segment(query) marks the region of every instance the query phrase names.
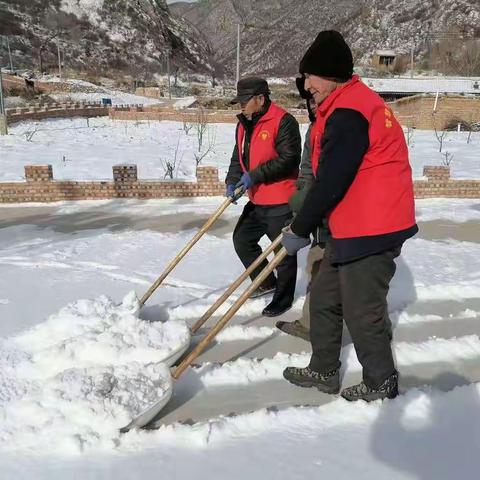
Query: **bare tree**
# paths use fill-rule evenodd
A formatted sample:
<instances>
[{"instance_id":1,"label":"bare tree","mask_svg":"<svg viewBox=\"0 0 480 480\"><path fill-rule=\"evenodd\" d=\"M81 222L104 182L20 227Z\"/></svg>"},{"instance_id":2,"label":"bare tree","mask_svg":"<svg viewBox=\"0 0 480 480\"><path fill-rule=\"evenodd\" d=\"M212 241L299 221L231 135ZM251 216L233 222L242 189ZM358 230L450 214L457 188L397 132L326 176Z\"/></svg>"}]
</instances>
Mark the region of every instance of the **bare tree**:
<instances>
[{"instance_id":1,"label":"bare tree","mask_svg":"<svg viewBox=\"0 0 480 480\"><path fill-rule=\"evenodd\" d=\"M39 129L35 128L32 130L28 130L24 132L25 138L27 142L31 142L34 135L38 130Z\"/></svg>"},{"instance_id":2,"label":"bare tree","mask_svg":"<svg viewBox=\"0 0 480 480\"><path fill-rule=\"evenodd\" d=\"M407 127L406 134L407 145L410 146L412 142L414 134L414 128L412 127Z\"/></svg>"},{"instance_id":3,"label":"bare tree","mask_svg":"<svg viewBox=\"0 0 480 480\"><path fill-rule=\"evenodd\" d=\"M161 159L162 166L164 170L164 179L173 179L177 176L179 167L181 163L183 156L179 158L179 151L180 137L179 135L177 142L174 153L173 160L165 160L165 161Z\"/></svg>"},{"instance_id":4,"label":"bare tree","mask_svg":"<svg viewBox=\"0 0 480 480\"><path fill-rule=\"evenodd\" d=\"M202 139L202 145L203 149L198 151L199 152L194 153L194 156L196 163L197 168L204 158L214 149L216 137L216 131L215 127L209 128L207 130L206 144L204 144Z\"/></svg>"},{"instance_id":5,"label":"bare tree","mask_svg":"<svg viewBox=\"0 0 480 480\"><path fill-rule=\"evenodd\" d=\"M188 135L191 129L193 128L194 124L190 122L188 122L188 115L184 113L183 112L182 119L183 125L183 129L186 135Z\"/></svg>"},{"instance_id":6,"label":"bare tree","mask_svg":"<svg viewBox=\"0 0 480 480\"><path fill-rule=\"evenodd\" d=\"M447 151L446 152L442 154L444 158L442 160L442 164L445 166L450 166L454 156L455 155Z\"/></svg>"},{"instance_id":7,"label":"bare tree","mask_svg":"<svg viewBox=\"0 0 480 480\"><path fill-rule=\"evenodd\" d=\"M434 132L438 142L439 142L439 152L442 152L443 144L444 140L449 132L446 130L438 130L436 124L436 114L434 111L432 114L432 118L433 122Z\"/></svg>"},{"instance_id":8,"label":"bare tree","mask_svg":"<svg viewBox=\"0 0 480 480\"><path fill-rule=\"evenodd\" d=\"M196 119L195 124L195 129L197 137L197 141L198 151L200 153L202 149L203 144L204 136L208 129L207 118L204 109L200 106L197 111Z\"/></svg>"}]
</instances>

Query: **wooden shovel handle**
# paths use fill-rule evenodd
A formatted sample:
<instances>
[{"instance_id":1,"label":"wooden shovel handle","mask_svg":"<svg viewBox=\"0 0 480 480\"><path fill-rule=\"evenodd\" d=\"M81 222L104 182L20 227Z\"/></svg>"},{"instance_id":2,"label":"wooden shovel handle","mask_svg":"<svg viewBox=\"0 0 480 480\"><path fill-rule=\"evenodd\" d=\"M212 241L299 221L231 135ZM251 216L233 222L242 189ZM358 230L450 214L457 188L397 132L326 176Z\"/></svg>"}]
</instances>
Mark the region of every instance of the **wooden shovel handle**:
<instances>
[{"instance_id":1,"label":"wooden shovel handle","mask_svg":"<svg viewBox=\"0 0 480 480\"><path fill-rule=\"evenodd\" d=\"M202 340L178 366L172 376L174 379L178 379L185 370L204 350L211 341L229 321L251 295L263 282L285 257L287 254L286 248L282 247L281 249L251 284L230 308L226 313L212 328L209 332Z\"/></svg>"},{"instance_id":2,"label":"wooden shovel handle","mask_svg":"<svg viewBox=\"0 0 480 480\"><path fill-rule=\"evenodd\" d=\"M167 266L163 272L143 296L140 301L140 308L144 305L148 299L161 284L169 274L184 257L203 235L207 232L223 213L233 200L231 197L228 197L210 217L202 227L196 234ZM242 190L237 188L235 195L240 194Z\"/></svg>"},{"instance_id":3,"label":"wooden shovel handle","mask_svg":"<svg viewBox=\"0 0 480 480\"><path fill-rule=\"evenodd\" d=\"M217 310L245 280L281 243L282 235L279 235L265 251L239 276L222 295L203 315L191 328L191 333L196 333Z\"/></svg>"}]
</instances>

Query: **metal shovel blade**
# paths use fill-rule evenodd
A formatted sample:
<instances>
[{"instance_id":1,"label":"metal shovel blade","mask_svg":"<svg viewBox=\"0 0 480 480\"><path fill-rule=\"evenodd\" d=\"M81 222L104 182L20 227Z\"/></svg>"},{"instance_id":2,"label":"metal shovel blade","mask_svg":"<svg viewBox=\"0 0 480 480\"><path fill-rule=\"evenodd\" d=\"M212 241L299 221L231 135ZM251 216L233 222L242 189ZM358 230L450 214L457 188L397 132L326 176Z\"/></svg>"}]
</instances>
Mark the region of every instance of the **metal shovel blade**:
<instances>
[{"instance_id":1,"label":"metal shovel blade","mask_svg":"<svg viewBox=\"0 0 480 480\"><path fill-rule=\"evenodd\" d=\"M153 420L169 401L171 399L173 392L173 380L171 375L168 380L169 384L167 389L161 398L158 399L155 403L150 406L143 412L132 420L129 424L124 427L120 428L120 433L125 433L135 428L141 428L149 424Z\"/></svg>"}]
</instances>

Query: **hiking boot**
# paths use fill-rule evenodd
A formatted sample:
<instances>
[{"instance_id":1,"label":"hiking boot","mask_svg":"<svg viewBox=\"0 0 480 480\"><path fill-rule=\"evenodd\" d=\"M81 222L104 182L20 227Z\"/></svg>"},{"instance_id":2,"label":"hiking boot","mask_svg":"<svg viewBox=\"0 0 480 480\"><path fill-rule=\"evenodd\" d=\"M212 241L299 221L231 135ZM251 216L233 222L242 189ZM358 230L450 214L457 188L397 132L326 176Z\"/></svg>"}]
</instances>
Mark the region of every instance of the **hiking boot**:
<instances>
[{"instance_id":1,"label":"hiking boot","mask_svg":"<svg viewBox=\"0 0 480 480\"><path fill-rule=\"evenodd\" d=\"M288 334L294 336L301 338L308 342L310 341L310 333L308 329L304 326L303 326L299 320L292 321L294 322L280 321L276 322L276 327L283 332Z\"/></svg>"},{"instance_id":2,"label":"hiking boot","mask_svg":"<svg viewBox=\"0 0 480 480\"><path fill-rule=\"evenodd\" d=\"M272 293L275 292L276 286L274 283L272 284L263 284L261 285L251 294L249 298L252 299L258 298Z\"/></svg>"},{"instance_id":3,"label":"hiking boot","mask_svg":"<svg viewBox=\"0 0 480 480\"><path fill-rule=\"evenodd\" d=\"M339 392L340 388L339 369L337 369L327 373L320 373L313 370L308 366L304 368L288 367L283 371L283 375L286 380L298 386L307 388L312 387L316 387L319 391L330 394L335 394Z\"/></svg>"},{"instance_id":4,"label":"hiking boot","mask_svg":"<svg viewBox=\"0 0 480 480\"><path fill-rule=\"evenodd\" d=\"M363 400L367 402L374 401L380 399L392 399L398 396L398 373L396 370L392 375L385 380L377 389L372 388L366 385L363 381L356 385L344 389L341 394L342 397L349 401Z\"/></svg>"},{"instance_id":5,"label":"hiking boot","mask_svg":"<svg viewBox=\"0 0 480 480\"><path fill-rule=\"evenodd\" d=\"M262 314L263 315L267 317L275 317L280 315L291 309L292 305L293 304L285 305L281 305L274 301L273 301L263 309Z\"/></svg>"}]
</instances>

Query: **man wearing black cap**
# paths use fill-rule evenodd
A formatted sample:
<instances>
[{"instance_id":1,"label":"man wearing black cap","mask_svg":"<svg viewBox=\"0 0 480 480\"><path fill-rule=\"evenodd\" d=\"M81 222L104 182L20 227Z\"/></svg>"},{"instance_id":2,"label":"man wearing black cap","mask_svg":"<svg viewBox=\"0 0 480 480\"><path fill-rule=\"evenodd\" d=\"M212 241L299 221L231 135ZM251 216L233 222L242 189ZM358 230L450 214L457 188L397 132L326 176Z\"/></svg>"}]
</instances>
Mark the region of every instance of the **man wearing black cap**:
<instances>
[{"instance_id":1,"label":"man wearing black cap","mask_svg":"<svg viewBox=\"0 0 480 480\"><path fill-rule=\"evenodd\" d=\"M242 113L238 115L238 122L236 130L236 140L226 181L227 196L234 196L234 191L239 188L248 193L249 199L237 224L233 235L234 247L245 268L252 264L262 251L258 243L265 234L272 241L279 235L287 221L291 219L292 213L288 203L290 196L294 193L301 153L301 140L298 123L293 116L270 100L270 93L267 81L257 77L247 77L240 80L237 85L237 96L232 100L232 104L240 103ZM292 307L296 282L297 266L296 254L284 259L277 268L277 277L272 273L251 297L254 298L274 292L273 299L262 312L265 316L278 316ZM264 261L251 275L251 280L255 279L268 262Z\"/></svg>"},{"instance_id":2,"label":"man wearing black cap","mask_svg":"<svg viewBox=\"0 0 480 480\"><path fill-rule=\"evenodd\" d=\"M340 354L344 319L351 336L357 356L363 368L363 382L342 390L342 396L348 400L372 400L395 397L398 393L398 377L391 350L391 334L386 297L395 269L394 259L400 254L402 244L418 231L415 221L412 173L408 157L408 151L402 129L388 106L353 73L352 54L342 35L335 31L322 31L301 59L300 73L305 76L305 87L313 96L318 106L315 124L312 130L312 164L315 180L291 226L285 229L282 242L290 255L310 244L310 233L327 217L332 237L327 242L325 255L311 288L310 304L312 357L306 368L287 367L283 376L294 384L305 387L315 387L326 393L337 393L340 388Z\"/></svg>"}]
</instances>

